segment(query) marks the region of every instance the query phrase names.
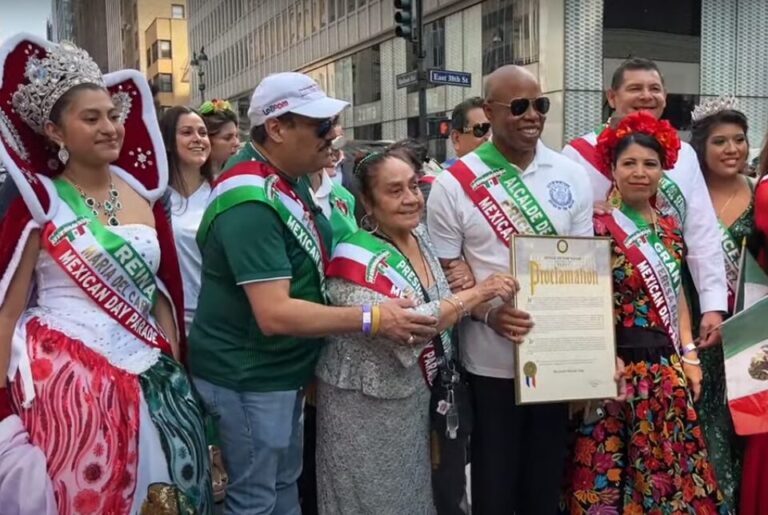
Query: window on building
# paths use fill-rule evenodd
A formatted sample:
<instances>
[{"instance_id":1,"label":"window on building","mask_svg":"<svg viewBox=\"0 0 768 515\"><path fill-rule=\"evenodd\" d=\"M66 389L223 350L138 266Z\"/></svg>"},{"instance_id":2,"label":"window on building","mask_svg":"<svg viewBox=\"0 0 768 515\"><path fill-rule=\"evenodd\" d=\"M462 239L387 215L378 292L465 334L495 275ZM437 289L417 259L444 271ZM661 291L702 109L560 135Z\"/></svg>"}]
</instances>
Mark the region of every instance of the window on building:
<instances>
[{"instance_id":1,"label":"window on building","mask_svg":"<svg viewBox=\"0 0 768 515\"><path fill-rule=\"evenodd\" d=\"M146 51L147 66L150 66L154 61L152 60L151 53L151 48L147 48Z\"/></svg>"},{"instance_id":2,"label":"window on building","mask_svg":"<svg viewBox=\"0 0 768 515\"><path fill-rule=\"evenodd\" d=\"M317 30L314 18L312 15L310 1L308 0L303 0L304 15L305 25L305 37L308 37Z\"/></svg>"},{"instance_id":3,"label":"window on building","mask_svg":"<svg viewBox=\"0 0 768 515\"><path fill-rule=\"evenodd\" d=\"M276 40L278 48L282 48L283 42L283 34L284 30L283 15L282 13L278 13L276 17L275 25L276 29Z\"/></svg>"},{"instance_id":4,"label":"window on building","mask_svg":"<svg viewBox=\"0 0 768 515\"><path fill-rule=\"evenodd\" d=\"M337 13L336 12L337 18L337 19L341 19L345 14L345 1L347 0L335 0Z\"/></svg>"},{"instance_id":5,"label":"window on building","mask_svg":"<svg viewBox=\"0 0 768 515\"><path fill-rule=\"evenodd\" d=\"M171 7L171 17L175 19L184 19L185 17L185 7L184 5L176 4L172 4Z\"/></svg>"},{"instance_id":6,"label":"window on building","mask_svg":"<svg viewBox=\"0 0 768 515\"><path fill-rule=\"evenodd\" d=\"M172 58L172 54L171 41L167 40L158 40L158 57L164 59L168 59Z\"/></svg>"},{"instance_id":7,"label":"window on building","mask_svg":"<svg viewBox=\"0 0 768 515\"><path fill-rule=\"evenodd\" d=\"M538 61L539 57L539 0L488 0L482 4L482 63L484 75L505 64L514 64L523 65Z\"/></svg>"},{"instance_id":8,"label":"window on building","mask_svg":"<svg viewBox=\"0 0 768 515\"><path fill-rule=\"evenodd\" d=\"M356 1L358 0L347 0L347 11L349 14L353 13L356 9Z\"/></svg>"},{"instance_id":9,"label":"window on building","mask_svg":"<svg viewBox=\"0 0 768 515\"><path fill-rule=\"evenodd\" d=\"M296 41L300 41L304 38L304 34L303 29L304 29L303 18L303 9L301 4L296 4Z\"/></svg>"},{"instance_id":10,"label":"window on building","mask_svg":"<svg viewBox=\"0 0 768 515\"><path fill-rule=\"evenodd\" d=\"M333 23L336 19L336 6L337 0L328 0L328 21L329 23Z\"/></svg>"},{"instance_id":11,"label":"window on building","mask_svg":"<svg viewBox=\"0 0 768 515\"><path fill-rule=\"evenodd\" d=\"M604 3L604 19L603 24L605 29L631 29L644 31L659 32L696 36L701 36L701 24L702 0L677 0L673 2L666 0L647 0L640 3L624 0L612 0Z\"/></svg>"},{"instance_id":12,"label":"window on building","mask_svg":"<svg viewBox=\"0 0 768 515\"><path fill-rule=\"evenodd\" d=\"M297 28L298 24L296 22L296 13L293 5L290 5L288 11L288 26L290 34L289 41L291 45L297 41Z\"/></svg>"},{"instance_id":13,"label":"window on building","mask_svg":"<svg viewBox=\"0 0 768 515\"><path fill-rule=\"evenodd\" d=\"M156 75L154 81L158 88L159 92L173 93L173 79L172 74L161 73L161 74Z\"/></svg>"},{"instance_id":14,"label":"window on building","mask_svg":"<svg viewBox=\"0 0 768 515\"><path fill-rule=\"evenodd\" d=\"M382 124L380 123L371 124L354 127L355 140L360 140L377 141L382 139Z\"/></svg>"},{"instance_id":15,"label":"window on building","mask_svg":"<svg viewBox=\"0 0 768 515\"><path fill-rule=\"evenodd\" d=\"M158 42L156 41L152 43L151 50L151 58L150 62L153 63L158 60Z\"/></svg>"},{"instance_id":16,"label":"window on building","mask_svg":"<svg viewBox=\"0 0 768 515\"><path fill-rule=\"evenodd\" d=\"M675 2L652 0L635 4L621 0L605 2L603 24L603 57L623 60L630 56L642 56L650 59L672 63L701 63L701 24L702 0L680 0ZM688 84L684 83L673 85L682 93L693 93L699 91L698 84ZM698 70L690 70L688 73L681 71L680 76L698 76ZM664 16L659 16L658 12L663 12Z\"/></svg>"},{"instance_id":17,"label":"window on building","mask_svg":"<svg viewBox=\"0 0 768 515\"><path fill-rule=\"evenodd\" d=\"M353 54L352 58L353 98L353 104L356 105L364 104L381 100L381 81L380 58L380 49L379 45L375 45Z\"/></svg>"},{"instance_id":18,"label":"window on building","mask_svg":"<svg viewBox=\"0 0 768 515\"><path fill-rule=\"evenodd\" d=\"M328 6L326 0L319 0L316 9L316 15L319 19L319 25L321 29L325 27L327 23L328 17L328 12L327 10Z\"/></svg>"},{"instance_id":19,"label":"window on building","mask_svg":"<svg viewBox=\"0 0 768 515\"><path fill-rule=\"evenodd\" d=\"M445 68L445 20L442 18L425 25L423 34L424 40L424 46L426 55L425 62L426 69L433 68ZM414 70L417 68L417 62L413 52L409 50L406 55L406 70ZM408 87L407 91L410 93L418 91L418 85L413 85ZM427 87L435 87L433 84Z\"/></svg>"}]
</instances>

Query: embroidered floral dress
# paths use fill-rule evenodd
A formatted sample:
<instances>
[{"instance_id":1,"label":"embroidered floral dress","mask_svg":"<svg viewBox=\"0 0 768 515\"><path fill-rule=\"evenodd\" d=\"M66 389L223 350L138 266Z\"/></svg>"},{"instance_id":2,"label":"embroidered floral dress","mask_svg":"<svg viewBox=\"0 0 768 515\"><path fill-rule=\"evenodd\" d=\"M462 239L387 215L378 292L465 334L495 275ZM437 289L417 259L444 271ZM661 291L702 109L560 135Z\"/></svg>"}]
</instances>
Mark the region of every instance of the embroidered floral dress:
<instances>
[{"instance_id":1,"label":"embroidered floral dress","mask_svg":"<svg viewBox=\"0 0 768 515\"><path fill-rule=\"evenodd\" d=\"M644 288L640 274L614 242L613 249L614 305L618 354L625 361L627 390L632 399L624 403L608 403L605 417L593 423L584 423L578 428L566 478L563 506L565 513L598 515L629 514L723 514L728 512L716 482L713 467L709 463L703 435L688 390L679 358ZM678 263L683 259L684 247L681 232L672 218L659 215L657 234Z\"/></svg>"}]
</instances>

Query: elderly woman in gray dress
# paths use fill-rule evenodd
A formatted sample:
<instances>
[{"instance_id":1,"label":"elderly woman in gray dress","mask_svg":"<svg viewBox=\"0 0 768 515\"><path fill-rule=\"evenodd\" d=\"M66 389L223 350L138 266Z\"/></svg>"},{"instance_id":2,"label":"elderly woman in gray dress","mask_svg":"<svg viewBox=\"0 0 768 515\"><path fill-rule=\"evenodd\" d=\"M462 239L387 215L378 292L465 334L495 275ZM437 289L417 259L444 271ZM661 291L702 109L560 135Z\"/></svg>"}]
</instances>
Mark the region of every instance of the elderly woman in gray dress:
<instances>
[{"instance_id":1,"label":"elderly woman in gray dress","mask_svg":"<svg viewBox=\"0 0 768 515\"><path fill-rule=\"evenodd\" d=\"M415 168L397 151L370 154L359 160L354 171L360 183L361 200L366 213L360 230L344 239L336 248L327 272L329 300L336 305L364 305L370 315L364 319L364 335L332 336L321 356L317 369L318 384L317 454L318 506L320 515L406 514L418 515L435 513L431 484L429 407L431 382L440 348L449 357L453 354L448 330L477 305L497 297L509 300L518 286L510 275L498 274L467 290L452 294L433 250L426 229L419 223L424 205ZM420 342L414 338L406 346L377 336L378 304L392 297L411 298L419 312L434 316L438 321L435 338L428 342Z\"/></svg>"}]
</instances>

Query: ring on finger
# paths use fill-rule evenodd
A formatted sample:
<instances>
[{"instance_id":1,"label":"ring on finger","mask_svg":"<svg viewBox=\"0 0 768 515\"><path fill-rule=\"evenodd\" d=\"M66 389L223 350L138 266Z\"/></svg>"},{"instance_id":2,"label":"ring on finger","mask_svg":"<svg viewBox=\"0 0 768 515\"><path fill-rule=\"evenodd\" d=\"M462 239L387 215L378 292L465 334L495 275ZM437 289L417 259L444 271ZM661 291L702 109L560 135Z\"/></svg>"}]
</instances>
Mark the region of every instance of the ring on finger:
<instances>
[{"instance_id":1,"label":"ring on finger","mask_svg":"<svg viewBox=\"0 0 768 515\"><path fill-rule=\"evenodd\" d=\"M407 344L411 345L412 344L414 343L414 336L411 334L407 340Z\"/></svg>"}]
</instances>

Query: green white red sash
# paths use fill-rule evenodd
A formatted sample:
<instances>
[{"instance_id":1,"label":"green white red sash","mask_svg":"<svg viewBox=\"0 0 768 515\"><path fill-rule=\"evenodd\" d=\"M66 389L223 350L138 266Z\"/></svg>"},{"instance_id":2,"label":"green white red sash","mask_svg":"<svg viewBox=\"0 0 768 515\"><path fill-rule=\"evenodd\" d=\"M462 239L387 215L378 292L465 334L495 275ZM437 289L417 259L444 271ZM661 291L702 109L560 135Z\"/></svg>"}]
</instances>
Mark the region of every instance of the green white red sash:
<instances>
[{"instance_id":1,"label":"green white red sash","mask_svg":"<svg viewBox=\"0 0 768 515\"><path fill-rule=\"evenodd\" d=\"M522 173L518 168L507 161L491 142L486 142L471 153L457 161L446 170L457 179L465 192L480 211L500 240L508 247L511 234L557 235L557 231L545 211L522 179Z\"/></svg>"},{"instance_id":2,"label":"green white red sash","mask_svg":"<svg viewBox=\"0 0 768 515\"><path fill-rule=\"evenodd\" d=\"M679 186L669 177L668 173L664 173L659 183L659 189L655 199L655 206L666 215L672 215L676 220L678 224L682 227L684 223L687 210L687 206L685 198ZM577 138L570 142L571 147L575 149L582 158L593 168L593 172L606 179L609 185L613 183L613 178L609 172L604 171L597 153L596 144L591 142L584 137ZM595 136L599 136L600 132L606 128L605 124L595 130ZM592 137L591 133L588 137Z\"/></svg>"},{"instance_id":3,"label":"green white red sash","mask_svg":"<svg viewBox=\"0 0 768 515\"><path fill-rule=\"evenodd\" d=\"M325 295L325 268L327 261L327 256L322 239L312 217L310 209L296 193L286 179L279 175L276 169L266 163L254 161L246 161L238 164L220 176L215 182L197 234L197 242L201 247L205 242L213 220L221 213L241 203L254 201L265 203L274 210L315 265L321 290Z\"/></svg>"},{"instance_id":4,"label":"green white red sash","mask_svg":"<svg viewBox=\"0 0 768 515\"><path fill-rule=\"evenodd\" d=\"M362 230L358 231L337 245L327 271L328 277L342 278L391 298L412 298L421 303L430 301L424 297L420 280L408 261L394 246ZM419 363L427 385L431 387L438 368L438 358L433 341L429 342L420 354ZM450 345L450 333L444 330L439 337L444 350Z\"/></svg>"},{"instance_id":5,"label":"green white red sash","mask_svg":"<svg viewBox=\"0 0 768 515\"><path fill-rule=\"evenodd\" d=\"M733 238L729 230L723 223L718 220L718 225L720 230L721 242L721 246L724 258L728 292L728 301L729 311L733 310L736 288L738 281L740 262L740 257L742 249L741 245Z\"/></svg>"},{"instance_id":6,"label":"green white red sash","mask_svg":"<svg viewBox=\"0 0 768 515\"><path fill-rule=\"evenodd\" d=\"M157 286L155 274L135 249L121 237L106 228L93 214L91 209L87 207L74 187L59 177L53 181L62 202L54 218L43 227L42 245L61 268L89 298L124 329L149 346L160 349L170 355L171 347L165 335L152 319L151 314L157 295Z\"/></svg>"},{"instance_id":7,"label":"green white red sash","mask_svg":"<svg viewBox=\"0 0 768 515\"><path fill-rule=\"evenodd\" d=\"M613 238L641 278L652 307L656 312L677 351L680 352L678 300L681 282L681 265L669 251L657 234L649 228L636 212L623 206L622 209L613 209L610 214L595 217L598 223L602 222L610 232Z\"/></svg>"},{"instance_id":8,"label":"green white red sash","mask_svg":"<svg viewBox=\"0 0 768 515\"><path fill-rule=\"evenodd\" d=\"M330 195L331 215L329 220L333 231L333 238L334 246L342 239L348 235L354 233L358 228L354 213L355 198L347 189L340 185L333 183Z\"/></svg>"}]
</instances>

